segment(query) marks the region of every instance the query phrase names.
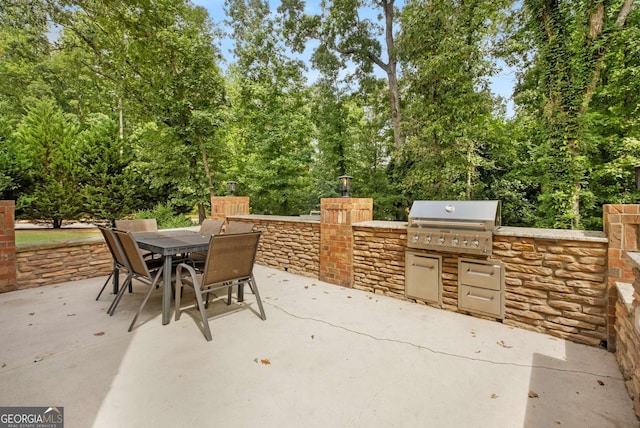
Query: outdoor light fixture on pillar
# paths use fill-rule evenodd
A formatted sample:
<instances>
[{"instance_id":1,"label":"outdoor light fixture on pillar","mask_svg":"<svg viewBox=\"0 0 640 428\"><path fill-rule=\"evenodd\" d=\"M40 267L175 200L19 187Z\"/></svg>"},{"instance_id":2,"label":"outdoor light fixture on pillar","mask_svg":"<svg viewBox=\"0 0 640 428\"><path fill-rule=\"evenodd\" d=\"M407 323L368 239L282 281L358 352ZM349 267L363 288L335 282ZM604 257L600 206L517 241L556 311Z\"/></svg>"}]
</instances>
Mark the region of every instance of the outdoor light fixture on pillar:
<instances>
[{"instance_id":1,"label":"outdoor light fixture on pillar","mask_svg":"<svg viewBox=\"0 0 640 428\"><path fill-rule=\"evenodd\" d=\"M349 192L351 188L351 183L352 177L347 175L344 175L339 177L339 189L342 197L344 198L348 198L350 197Z\"/></svg>"},{"instance_id":2,"label":"outdoor light fixture on pillar","mask_svg":"<svg viewBox=\"0 0 640 428\"><path fill-rule=\"evenodd\" d=\"M235 181L228 181L227 184L228 192L228 196L235 196L236 184L238 183Z\"/></svg>"}]
</instances>

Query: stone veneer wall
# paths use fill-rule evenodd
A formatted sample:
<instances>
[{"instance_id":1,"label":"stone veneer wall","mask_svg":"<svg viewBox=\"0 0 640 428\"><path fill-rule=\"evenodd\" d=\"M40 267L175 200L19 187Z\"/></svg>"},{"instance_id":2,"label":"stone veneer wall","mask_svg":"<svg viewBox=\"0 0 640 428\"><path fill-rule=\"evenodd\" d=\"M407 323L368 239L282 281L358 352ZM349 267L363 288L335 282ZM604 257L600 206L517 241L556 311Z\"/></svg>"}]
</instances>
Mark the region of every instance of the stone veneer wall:
<instances>
[{"instance_id":1,"label":"stone veneer wall","mask_svg":"<svg viewBox=\"0 0 640 428\"><path fill-rule=\"evenodd\" d=\"M505 266L505 299L506 315L504 323L592 345L599 345L606 337L606 237L597 233L588 234L568 231L512 228L504 228L495 235L493 260L500 260ZM404 260L406 248L406 224L402 222L371 222L356 223L353 227L353 247L354 287L372 292L404 299ZM255 223L255 229L264 231L257 257L259 264L309 276L317 276L319 271L320 223L316 221L290 217L243 215L228 219ZM19 287L24 288L108 274L111 264L109 255L101 239L96 237L94 242L71 242L54 244L49 248L19 248L17 262ZM443 258L443 309L457 311L457 254L440 253Z\"/></svg>"},{"instance_id":2,"label":"stone veneer wall","mask_svg":"<svg viewBox=\"0 0 640 428\"><path fill-rule=\"evenodd\" d=\"M609 239L608 255L608 338L609 350L615 351L616 339L616 308L619 296L617 290L616 283L620 282L633 283L634 279L633 269L627 260L627 252L639 251L638 242L640 230L640 205L636 204L610 204L603 206L603 228Z\"/></svg>"},{"instance_id":3,"label":"stone veneer wall","mask_svg":"<svg viewBox=\"0 0 640 428\"><path fill-rule=\"evenodd\" d=\"M240 221L254 224L254 230L262 231L261 237L256 258L258 264L306 276L319 277L320 222L316 220L306 220L293 216L277 216L243 215L241 216L229 216L227 220Z\"/></svg>"},{"instance_id":4,"label":"stone veneer wall","mask_svg":"<svg viewBox=\"0 0 640 428\"><path fill-rule=\"evenodd\" d=\"M27 245L21 245L16 248L17 284L17 289L24 289L70 281L85 279L109 274L113 266L112 258L102 238L97 237L43 244Z\"/></svg>"},{"instance_id":5,"label":"stone veneer wall","mask_svg":"<svg viewBox=\"0 0 640 428\"><path fill-rule=\"evenodd\" d=\"M595 346L601 345L607 339L606 328L607 317L606 304L606 260L607 238L601 233L515 228L504 228L494 237L494 252L490 259L501 262L505 267L505 324L545 333L577 342ZM404 299L404 280L406 240L406 223L373 221L354 225L354 288ZM458 287L457 266L459 257L484 259L488 257L473 256L409 249L413 252L442 256L443 309L459 312L458 307Z\"/></svg>"},{"instance_id":6,"label":"stone veneer wall","mask_svg":"<svg viewBox=\"0 0 640 428\"><path fill-rule=\"evenodd\" d=\"M628 258L635 277L632 283L622 282L616 283L618 299L616 303L616 358L620 367L627 389L632 400L636 415L640 420L640 252L628 252Z\"/></svg>"}]
</instances>

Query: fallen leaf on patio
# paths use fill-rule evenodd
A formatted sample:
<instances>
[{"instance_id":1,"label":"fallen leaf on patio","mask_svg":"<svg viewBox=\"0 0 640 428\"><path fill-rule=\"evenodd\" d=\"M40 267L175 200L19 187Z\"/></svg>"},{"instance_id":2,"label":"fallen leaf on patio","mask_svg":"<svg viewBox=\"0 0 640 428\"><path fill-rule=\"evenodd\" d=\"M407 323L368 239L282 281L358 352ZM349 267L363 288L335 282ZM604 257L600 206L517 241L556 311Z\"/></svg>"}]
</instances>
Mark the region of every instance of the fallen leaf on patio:
<instances>
[{"instance_id":1,"label":"fallen leaf on patio","mask_svg":"<svg viewBox=\"0 0 640 428\"><path fill-rule=\"evenodd\" d=\"M74 313L71 314L67 314L68 317L75 316L77 315Z\"/></svg>"},{"instance_id":2,"label":"fallen leaf on patio","mask_svg":"<svg viewBox=\"0 0 640 428\"><path fill-rule=\"evenodd\" d=\"M481 351L482 350L479 350L475 351L475 353L480 353Z\"/></svg>"},{"instance_id":3,"label":"fallen leaf on patio","mask_svg":"<svg viewBox=\"0 0 640 428\"><path fill-rule=\"evenodd\" d=\"M501 346L508 349L508 348L512 348L512 346L508 345L503 341L502 340L498 342L496 342L496 343Z\"/></svg>"},{"instance_id":4,"label":"fallen leaf on patio","mask_svg":"<svg viewBox=\"0 0 640 428\"><path fill-rule=\"evenodd\" d=\"M95 335L93 336L102 336L106 333L102 332L98 332L93 334Z\"/></svg>"},{"instance_id":5,"label":"fallen leaf on patio","mask_svg":"<svg viewBox=\"0 0 640 428\"><path fill-rule=\"evenodd\" d=\"M311 285L311 286L315 286L318 285L314 283L312 284Z\"/></svg>"},{"instance_id":6,"label":"fallen leaf on patio","mask_svg":"<svg viewBox=\"0 0 640 428\"><path fill-rule=\"evenodd\" d=\"M538 398L539 396L536 392L532 391L529 391L528 396L530 398Z\"/></svg>"},{"instance_id":7,"label":"fallen leaf on patio","mask_svg":"<svg viewBox=\"0 0 640 428\"><path fill-rule=\"evenodd\" d=\"M561 421L555 420L557 421L554 421L556 425L561 425Z\"/></svg>"},{"instance_id":8,"label":"fallen leaf on patio","mask_svg":"<svg viewBox=\"0 0 640 428\"><path fill-rule=\"evenodd\" d=\"M314 335L311 335L311 336L312 341L315 337Z\"/></svg>"},{"instance_id":9,"label":"fallen leaf on patio","mask_svg":"<svg viewBox=\"0 0 640 428\"><path fill-rule=\"evenodd\" d=\"M353 297L351 296L347 296L348 299L349 297L349 299Z\"/></svg>"},{"instance_id":10,"label":"fallen leaf on patio","mask_svg":"<svg viewBox=\"0 0 640 428\"><path fill-rule=\"evenodd\" d=\"M271 364L270 360L266 359L262 359L261 362L264 365L269 365Z\"/></svg>"},{"instance_id":11,"label":"fallen leaf on patio","mask_svg":"<svg viewBox=\"0 0 640 428\"><path fill-rule=\"evenodd\" d=\"M32 312L28 314L31 316L35 315L35 312Z\"/></svg>"},{"instance_id":12,"label":"fallen leaf on patio","mask_svg":"<svg viewBox=\"0 0 640 428\"><path fill-rule=\"evenodd\" d=\"M6 367L6 363L2 363L1 367L4 368Z\"/></svg>"},{"instance_id":13,"label":"fallen leaf on patio","mask_svg":"<svg viewBox=\"0 0 640 428\"><path fill-rule=\"evenodd\" d=\"M603 386L605 385L603 381L599 380L597 380L598 384L602 386Z\"/></svg>"},{"instance_id":14,"label":"fallen leaf on patio","mask_svg":"<svg viewBox=\"0 0 640 428\"><path fill-rule=\"evenodd\" d=\"M308 286L304 286L305 289L308 289L310 287Z\"/></svg>"},{"instance_id":15,"label":"fallen leaf on patio","mask_svg":"<svg viewBox=\"0 0 640 428\"><path fill-rule=\"evenodd\" d=\"M258 363L258 358L254 358L254 362L257 363Z\"/></svg>"},{"instance_id":16,"label":"fallen leaf on patio","mask_svg":"<svg viewBox=\"0 0 640 428\"><path fill-rule=\"evenodd\" d=\"M499 396L494 393L492 393L491 396L492 399L499 398L497 397Z\"/></svg>"}]
</instances>

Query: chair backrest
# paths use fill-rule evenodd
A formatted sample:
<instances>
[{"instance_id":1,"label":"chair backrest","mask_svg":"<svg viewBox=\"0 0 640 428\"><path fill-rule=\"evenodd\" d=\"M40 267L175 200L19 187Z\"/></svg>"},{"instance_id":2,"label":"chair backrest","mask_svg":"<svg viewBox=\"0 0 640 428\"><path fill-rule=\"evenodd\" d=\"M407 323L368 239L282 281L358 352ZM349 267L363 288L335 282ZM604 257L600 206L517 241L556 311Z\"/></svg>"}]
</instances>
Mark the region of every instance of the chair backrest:
<instances>
[{"instance_id":1,"label":"chair backrest","mask_svg":"<svg viewBox=\"0 0 640 428\"><path fill-rule=\"evenodd\" d=\"M136 219L132 220L116 220L115 225L116 229L124 231L135 232L154 232L158 230L157 222L156 219Z\"/></svg>"},{"instance_id":2,"label":"chair backrest","mask_svg":"<svg viewBox=\"0 0 640 428\"><path fill-rule=\"evenodd\" d=\"M112 230L119 241L119 242L128 263L128 267L131 273L150 279L151 279L151 275L145 262L142 254L135 240L130 232L118 230Z\"/></svg>"},{"instance_id":3,"label":"chair backrest","mask_svg":"<svg viewBox=\"0 0 640 428\"><path fill-rule=\"evenodd\" d=\"M248 233L253 231L254 223L248 223L236 221L229 221L225 229L225 234L229 234Z\"/></svg>"},{"instance_id":4,"label":"chair backrest","mask_svg":"<svg viewBox=\"0 0 640 428\"><path fill-rule=\"evenodd\" d=\"M210 242L202 280L202 284L214 284L229 281L236 279L249 278L252 274L259 240L261 235L261 231L248 233L236 234L212 235Z\"/></svg>"},{"instance_id":5,"label":"chair backrest","mask_svg":"<svg viewBox=\"0 0 640 428\"><path fill-rule=\"evenodd\" d=\"M103 226L98 226L104 238L108 248L114 260L118 265L126 267L128 266L127 261L119 242L118 238L114 234L112 230Z\"/></svg>"},{"instance_id":6,"label":"chair backrest","mask_svg":"<svg viewBox=\"0 0 640 428\"><path fill-rule=\"evenodd\" d=\"M200 226L200 233L214 234L215 235L220 234L225 221L220 220L205 219Z\"/></svg>"}]
</instances>

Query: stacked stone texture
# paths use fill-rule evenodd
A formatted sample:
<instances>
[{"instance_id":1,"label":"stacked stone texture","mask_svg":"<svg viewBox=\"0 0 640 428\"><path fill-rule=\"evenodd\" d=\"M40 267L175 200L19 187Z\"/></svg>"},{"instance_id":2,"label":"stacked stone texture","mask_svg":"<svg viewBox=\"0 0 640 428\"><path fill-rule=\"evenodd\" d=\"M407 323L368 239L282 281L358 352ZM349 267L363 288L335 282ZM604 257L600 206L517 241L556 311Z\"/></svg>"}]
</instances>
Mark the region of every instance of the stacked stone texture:
<instances>
[{"instance_id":1,"label":"stacked stone texture","mask_svg":"<svg viewBox=\"0 0 640 428\"><path fill-rule=\"evenodd\" d=\"M113 266L112 258L102 238L87 238L78 240L64 241L43 245L35 245L21 246L17 250L17 289L24 289L65 282L85 279L109 274Z\"/></svg>"},{"instance_id":2,"label":"stacked stone texture","mask_svg":"<svg viewBox=\"0 0 640 428\"><path fill-rule=\"evenodd\" d=\"M607 321L606 302L607 291L606 284L606 259L607 245L603 242L598 242L563 240L550 240L501 236L495 236L493 257L499 259L505 266L505 323L523 328L546 333L580 343L597 346L603 344L607 337L606 325Z\"/></svg>"},{"instance_id":3,"label":"stacked stone texture","mask_svg":"<svg viewBox=\"0 0 640 428\"><path fill-rule=\"evenodd\" d=\"M548 240L507 236L495 236L492 260L505 265L505 324L545 333L577 342L595 346L601 345L606 338L606 242ZM406 229L354 225L354 288L404 299ZM410 251L442 256L443 309L458 312L458 262L460 257L483 260L483 257L415 250Z\"/></svg>"},{"instance_id":4,"label":"stacked stone texture","mask_svg":"<svg viewBox=\"0 0 640 428\"><path fill-rule=\"evenodd\" d=\"M259 216L252 216L251 218L229 217L229 220L254 223L254 230L262 231L261 237L256 258L258 264L305 276L318 277L319 271L320 222L303 220L296 217L277 217L261 220Z\"/></svg>"},{"instance_id":5,"label":"stacked stone texture","mask_svg":"<svg viewBox=\"0 0 640 428\"><path fill-rule=\"evenodd\" d=\"M354 279L353 287L362 290L393 297L404 299L404 294L406 229L361 227L355 224L353 231L354 242L353 249Z\"/></svg>"},{"instance_id":6,"label":"stacked stone texture","mask_svg":"<svg viewBox=\"0 0 640 428\"><path fill-rule=\"evenodd\" d=\"M633 325L633 312L629 311L625 303L620 300L616 304L617 315L616 358L621 370L628 391L633 403L636 416L640 419L640 333L637 328Z\"/></svg>"},{"instance_id":7,"label":"stacked stone texture","mask_svg":"<svg viewBox=\"0 0 640 428\"><path fill-rule=\"evenodd\" d=\"M613 204L603 205L603 222L604 230L609 240L608 253L608 336L609 350L615 351L616 337L616 306L618 299L617 289L615 285L618 281L633 283L634 279L633 269L627 261L626 253L638 251L638 236L640 232L640 205L636 204L631 205Z\"/></svg>"}]
</instances>

